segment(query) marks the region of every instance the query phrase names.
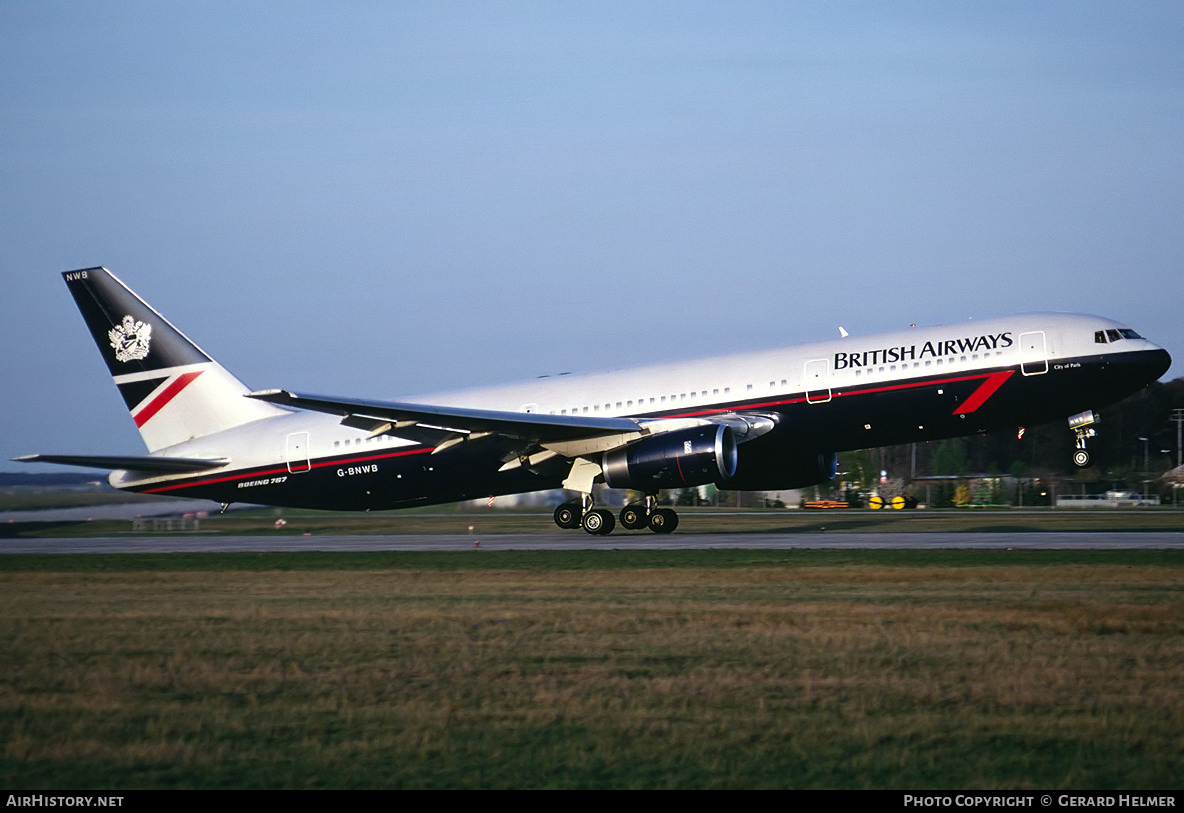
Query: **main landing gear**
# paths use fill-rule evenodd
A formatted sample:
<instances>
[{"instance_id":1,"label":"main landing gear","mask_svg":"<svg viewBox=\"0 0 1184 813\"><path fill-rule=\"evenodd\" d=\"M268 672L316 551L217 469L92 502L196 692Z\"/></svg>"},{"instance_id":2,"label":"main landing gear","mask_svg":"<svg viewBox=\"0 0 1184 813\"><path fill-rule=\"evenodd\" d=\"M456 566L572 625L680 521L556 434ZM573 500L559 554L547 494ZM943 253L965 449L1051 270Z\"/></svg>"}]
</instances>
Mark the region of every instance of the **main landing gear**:
<instances>
[{"instance_id":1,"label":"main landing gear","mask_svg":"<svg viewBox=\"0 0 1184 813\"><path fill-rule=\"evenodd\" d=\"M1093 465L1093 457L1086 447L1087 439L1097 436L1096 425L1100 423L1101 419L1100 415L1090 410L1073 416L1068 419L1069 426L1075 435L1075 447L1072 457L1073 464L1079 468L1087 468Z\"/></svg>"},{"instance_id":2,"label":"main landing gear","mask_svg":"<svg viewBox=\"0 0 1184 813\"><path fill-rule=\"evenodd\" d=\"M617 520L609 509L592 507L591 495L584 495L582 500L566 502L557 507L554 513L554 520L557 526L564 529L582 528L592 535L607 535L613 531ZM678 526L678 515L672 509L656 507L656 495L647 495L645 503L630 503L619 512L619 522L626 530L638 530L647 528L656 533L670 533Z\"/></svg>"}]
</instances>

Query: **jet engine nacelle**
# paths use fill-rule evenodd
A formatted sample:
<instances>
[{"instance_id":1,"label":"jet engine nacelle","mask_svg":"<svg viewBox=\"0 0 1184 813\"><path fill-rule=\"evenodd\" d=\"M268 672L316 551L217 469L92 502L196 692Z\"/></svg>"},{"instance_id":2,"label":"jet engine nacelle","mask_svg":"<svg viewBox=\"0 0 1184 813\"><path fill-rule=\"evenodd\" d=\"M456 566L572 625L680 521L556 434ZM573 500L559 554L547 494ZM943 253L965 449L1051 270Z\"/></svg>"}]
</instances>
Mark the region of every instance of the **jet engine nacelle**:
<instances>
[{"instance_id":1,"label":"jet engine nacelle","mask_svg":"<svg viewBox=\"0 0 1184 813\"><path fill-rule=\"evenodd\" d=\"M602 464L606 484L611 488L633 489L649 493L662 489L698 486L729 479L737 470L737 446L731 427L724 425L708 425L667 432L639 440L604 454Z\"/></svg>"}]
</instances>

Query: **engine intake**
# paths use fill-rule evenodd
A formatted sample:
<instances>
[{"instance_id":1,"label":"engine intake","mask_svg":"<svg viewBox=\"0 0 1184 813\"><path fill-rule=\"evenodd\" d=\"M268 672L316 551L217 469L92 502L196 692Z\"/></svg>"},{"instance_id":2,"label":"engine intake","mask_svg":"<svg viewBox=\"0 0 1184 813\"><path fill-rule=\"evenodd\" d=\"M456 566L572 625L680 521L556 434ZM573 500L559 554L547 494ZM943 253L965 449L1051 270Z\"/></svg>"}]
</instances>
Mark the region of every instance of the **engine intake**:
<instances>
[{"instance_id":1,"label":"engine intake","mask_svg":"<svg viewBox=\"0 0 1184 813\"><path fill-rule=\"evenodd\" d=\"M735 473L737 464L737 447L731 427L723 425L709 425L668 432L645 438L605 453L602 462L605 481L610 488L627 488L652 493L660 489L704 485L731 478Z\"/></svg>"}]
</instances>

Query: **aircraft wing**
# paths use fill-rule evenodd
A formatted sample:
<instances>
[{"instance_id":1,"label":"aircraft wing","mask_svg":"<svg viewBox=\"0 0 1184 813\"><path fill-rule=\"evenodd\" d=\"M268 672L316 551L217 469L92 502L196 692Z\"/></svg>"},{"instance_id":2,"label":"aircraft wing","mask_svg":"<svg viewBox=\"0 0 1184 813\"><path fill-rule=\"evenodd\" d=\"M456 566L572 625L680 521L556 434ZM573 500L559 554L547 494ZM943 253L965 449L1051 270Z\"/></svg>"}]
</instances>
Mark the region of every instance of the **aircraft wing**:
<instances>
[{"instance_id":1,"label":"aircraft wing","mask_svg":"<svg viewBox=\"0 0 1184 813\"><path fill-rule=\"evenodd\" d=\"M250 393L249 397L279 405L339 415L351 425L362 426L368 421L377 429L384 423L390 425L387 431L398 436L400 430L421 429L435 430L448 434L465 435L491 433L541 444L561 443L608 435L634 435L645 430L643 424L637 419L618 417L565 416L395 402L341 399L324 396L299 394L284 390L268 390Z\"/></svg>"},{"instance_id":2,"label":"aircraft wing","mask_svg":"<svg viewBox=\"0 0 1184 813\"><path fill-rule=\"evenodd\" d=\"M230 462L228 458L192 458L162 457L146 455L136 456L103 456L34 454L13 458L16 462L42 462L112 470L120 469L165 474L183 473L223 467Z\"/></svg>"},{"instance_id":3,"label":"aircraft wing","mask_svg":"<svg viewBox=\"0 0 1184 813\"><path fill-rule=\"evenodd\" d=\"M282 406L311 410L341 416L343 424L377 434L387 434L435 446L434 454L464 441L494 436L512 439L518 449L503 458L502 470L520 465L533 465L557 455L567 459L590 458L648 436L704 424L722 424L730 427L737 442L745 442L764 434L774 427L776 421L767 415L730 413L698 418L644 418L561 415L394 402L342 399L323 396L299 394L284 390L269 390L251 393L247 396ZM578 483L569 479L564 486L579 489Z\"/></svg>"}]
</instances>

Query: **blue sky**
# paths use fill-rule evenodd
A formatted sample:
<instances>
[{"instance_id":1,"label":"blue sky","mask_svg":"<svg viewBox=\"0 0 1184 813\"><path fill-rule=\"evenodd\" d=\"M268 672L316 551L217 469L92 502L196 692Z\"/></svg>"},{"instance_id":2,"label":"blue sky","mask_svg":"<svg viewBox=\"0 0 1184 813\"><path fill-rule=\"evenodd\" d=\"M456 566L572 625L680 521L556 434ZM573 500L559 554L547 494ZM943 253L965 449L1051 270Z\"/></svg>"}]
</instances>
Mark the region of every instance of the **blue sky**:
<instances>
[{"instance_id":1,"label":"blue sky","mask_svg":"<svg viewBox=\"0 0 1184 813\"><path fill-rule=\"evenodd\" d=\"M0 459L31 452L138 452L142 446L59 277L61 271L104 264L251 386L382 397L829 338L843 325L853 333L1041 309L1100 313L1125 321L1178 357L1168 377L1184 376L1181 264L1184 230L1184 5L1178 2L739 2L735 3L415 2L71 2L0 0L0 337L8 351L0 356Z\"/></svg>"}]
</instances>

